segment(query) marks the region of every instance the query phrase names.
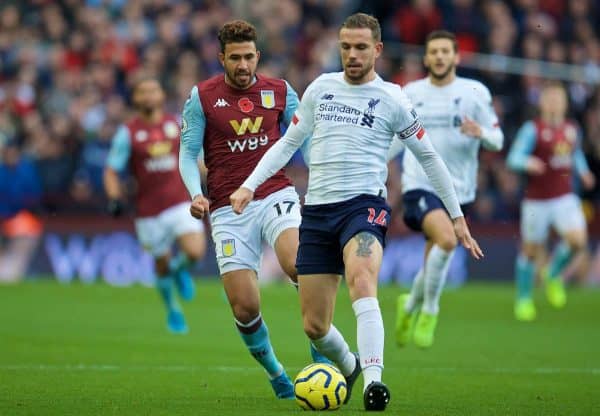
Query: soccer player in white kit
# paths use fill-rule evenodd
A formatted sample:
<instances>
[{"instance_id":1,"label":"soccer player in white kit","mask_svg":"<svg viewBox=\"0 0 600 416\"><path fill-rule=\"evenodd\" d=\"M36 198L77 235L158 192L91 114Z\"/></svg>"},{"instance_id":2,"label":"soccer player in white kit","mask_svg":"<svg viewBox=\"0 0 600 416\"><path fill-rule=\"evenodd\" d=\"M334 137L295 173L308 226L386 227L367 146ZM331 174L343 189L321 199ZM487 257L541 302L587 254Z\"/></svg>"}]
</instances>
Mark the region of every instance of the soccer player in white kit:
<instances>
[{"instance_id":1,"label":"soccer player in white kit","mask_svg":"<svg viewBox=\"0 0 600 416\"><path fill-rule=\"evenodd\" d=\"M492 151L500 151L503 144L503 135L493 108L489 90L478 81L456 76L456 67L459 62L456 38L452 33L445 31L434 31L428 35L425 45L424 65L428 70L428 77L405 85L404 91L415 107L418 116L429 135L432 145L447 165L461 207L465 213L475 198L477 185L478 155L481 146ZM457 242L450 217L427 175L414 155L408 152L404 157L402 181L404 220L408 227L424 234L426 240L424 264L414 278L411 293L398 296L395 334L397 344L402 347L412 338L417 347L428 348L433 344L439 309L439 301Z\"/></svg>"},{"instance_id":2,"label":"soccer player in white kit","mask_svg":"<svg viewBox=\"0 0 600 416\"><path fill-rule=\"evenodd\" d=\"M416 156L430 176L435 189L446 205L454 221L457 237L475 258L480 258L482 253L477 243L471 236L463 216L446 167L433 148L410 103L399 86L382 80L375 72L374 65L383 48L379 23L373 16L359 13L347 18L339 33L343 72L323 74L309 85L286 133L263 157L251 175L231 196L232 209L240 214L253 198L254 190L287 162L307 137L312 136L309 146L309 182L300 230L300 245L296 262L304 330L320 352L337 364L347 380L349 394L361 368L364 376L363 401L366 410L384 410L390 399L389 389L382 383L384 327L377 297L377 281L390 211L385 201L387 169L386 157L391 141L396 134ZM344 338L331 324L341 274L345 274L357 322L357 339L360 367Z\"/></svg>"}]
</instances>

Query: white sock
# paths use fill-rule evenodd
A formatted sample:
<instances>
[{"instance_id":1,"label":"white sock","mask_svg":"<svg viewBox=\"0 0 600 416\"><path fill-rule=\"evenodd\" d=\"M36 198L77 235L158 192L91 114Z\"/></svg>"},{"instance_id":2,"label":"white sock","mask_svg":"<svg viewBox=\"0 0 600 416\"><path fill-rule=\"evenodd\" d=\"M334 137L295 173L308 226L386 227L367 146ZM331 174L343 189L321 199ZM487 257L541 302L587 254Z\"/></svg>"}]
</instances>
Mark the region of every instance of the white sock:
<instances>
[{"instance_id":1,"label":"white sock","mask_svg":"<svg viewBox=\"0 0 600 416\"><path fill-rule=\"evenodd\" d=\"M437 315L439 311L439 301L446 279L451 259L454 251L448 252L434 244L428 255L425 263L424 284L424 300L422 310L430 314Z\"/></svg>"},{"instance_id":2,"label":"white sock","mask_svg":"<svg viewBox=\"0 0 600 416\"><path fill-rule=\"evenodd\" d=\"M413 311L418 304L422 303L424 294L424 271L422 266L414 278L412 283L411 290L408 300L405 306L405 311L409 313Z\"/></svg>"},{"instance_id":3,"label":"white sock","mask_svg":"<svg viewBox=\"0 0 600 416\"><path fill-rule=\"evenodd\" d=\"M342 335L335 326L331 325L327 334L323 337L312 341L313 344L318 351L326 357L336 363L344 376L350 375L356 367L356 362L355 355L351 353L348 345Z\"/></svg>"},{"instance_id":4,"label":"white sock","mask_svg":"<svg viewBox=\"0 0 600 416\"><path fill-rule=\"evenodd\" d=\"M372 381L381 381L383 366L384 336L384 328L382 316L377 298L373 297L367 297L356 300L352 305L354 311L357 319L357 342L361 365L363 370L364 384L365 389Z\"/></svg>"}]
</instances>

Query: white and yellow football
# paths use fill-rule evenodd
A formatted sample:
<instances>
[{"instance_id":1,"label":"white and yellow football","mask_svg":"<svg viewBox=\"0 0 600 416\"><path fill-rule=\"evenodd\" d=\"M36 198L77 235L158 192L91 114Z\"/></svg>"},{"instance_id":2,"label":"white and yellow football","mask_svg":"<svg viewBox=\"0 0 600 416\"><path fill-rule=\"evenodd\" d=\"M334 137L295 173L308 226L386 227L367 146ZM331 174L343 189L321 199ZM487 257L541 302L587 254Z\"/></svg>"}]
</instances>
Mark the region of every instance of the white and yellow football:
<instances>
[{"instance_id":1,"label":"white and yellow football","mask_svg":"<svg viewBox=\"0 0 600 416\"><path fill-rule=\"evenodd\" d=\"M300 371L296 377L294 383L294 389L296 400L300 407L306 410L335 410L339 408L345 400L347 393L347 387L345 378L337 368L329 364L315 363L309 365Z\"/></svg>"}]
</instances>

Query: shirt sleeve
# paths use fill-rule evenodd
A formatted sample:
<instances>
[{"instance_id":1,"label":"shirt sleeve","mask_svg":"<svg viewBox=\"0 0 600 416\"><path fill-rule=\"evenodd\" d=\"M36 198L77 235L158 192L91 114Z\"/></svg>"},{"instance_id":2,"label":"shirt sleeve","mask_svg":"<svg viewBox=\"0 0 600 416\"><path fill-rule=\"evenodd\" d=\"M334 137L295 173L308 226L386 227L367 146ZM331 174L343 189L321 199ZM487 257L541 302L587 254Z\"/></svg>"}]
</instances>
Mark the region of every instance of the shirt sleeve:
<instances>
[{"instance_id":1,"label":"shirt sleeve","mask_svg":"<svg viewBox=\"0 0 600 416\"><path fill-rule=\"evenodd\" d=\"M283 114L283 122L287 127L291 124L293 116L297 109L299 104L299 100L298 96L296 92L287 81L285 81L286 85L286 105Z\"/></svg>"},{"instance_id":2,"label":"shirt sleeve","mask_svg":"<svg viewBox=\"0 0 600 416\"><path fill-rule=\"evenodd\" d=\"M395 127L397 139L402 140L404 144L414 155L423 168L429 179L438 197L442 200L452 219L463 216L452 181L450 174L445 164L439 155L434 149L411 104L406 96L402 94L399 99L398 113Z\"/></svg>"},{"instance_id":3,"label":"shirt sleeve","mask_svg":"<svg viewBox=\"0 0 600 416\"><path fill-rule=\"evenodd\" d=\"M291 123L285 133L263 156L250 176L244 182L242 186L254 192L257 188L278 171L285 166L293 155L302 145L307 137L311 136L314 128L314 105L312 97L312 83L307 89L294 115L292 116Z\"/></svg>"},{"instance_id":4,"label":"shirt sleeve","mask_svg":"<svg viewBox=\"0 0 600 416\"><path fill-rule=\"evenodd\" d=\"M536 137L536 129L535 125L532 121L528 121L517 132L516 137L510 149L507 159L507 164L510 169L517 171L526 171L528 160L535 147Z\"/></svg>"},{"instance_id":5,"label":"shirt sleeve","mask_svg":"<svg viewBox=\"0 0 600 416\"><path fill-rule=\"evenodd\" d=\"M193 198L198 195L202 195L201 178L198 163L198 159L202 152L206 121L200 100L198 87L194 86L190 94L183 107L181 137L180 151L179 156L179 170L183 181L191 197Z\"/></svg>"},{"instance_id":6,"label":"shirt sleeve","mask_svg":"<svg viewBox=\"0 0 600 416\"><path fill-rule=\"evenodd\" d=\"M106 166L116 171L120 172L125 170L128 164L131 153L131 141L129 128L125 125L121 125L116 132L112 139L108 156L106 162Z\"/></svg>"},{"instance_id":7,"label":"shirt sleeve","mask_svg":"<svg viewBox=\"0 0 600 416\"><path fill-rule=\"evenodd\" d=\"M475 93L477 96L477 110L475 120L480 126L482 133L480 139L484 148L493 151L500 151L503 145L504 137L503 133L500 127L498 118L493 107L492 97L488 89L484 85L479 85L479 88L475 88Z\"/></svg>"},{"instance_id":8,"label":"shirt sleeve","mask_svg":"<svg viewBox=\"0 0 600 416\"><path fill-rule=\"evenodd\" d=\"M283 121L287 128L292 122L293 117L298 107L300 101L296 92L286 80L286 87L287 85L286 102L286 106L284 110L283 117ZM308 137L303 143L300 149L303 158L306 165L309 165L310 161L310 154L309 152L310 140Z\"/></svg>"}]
</instances>

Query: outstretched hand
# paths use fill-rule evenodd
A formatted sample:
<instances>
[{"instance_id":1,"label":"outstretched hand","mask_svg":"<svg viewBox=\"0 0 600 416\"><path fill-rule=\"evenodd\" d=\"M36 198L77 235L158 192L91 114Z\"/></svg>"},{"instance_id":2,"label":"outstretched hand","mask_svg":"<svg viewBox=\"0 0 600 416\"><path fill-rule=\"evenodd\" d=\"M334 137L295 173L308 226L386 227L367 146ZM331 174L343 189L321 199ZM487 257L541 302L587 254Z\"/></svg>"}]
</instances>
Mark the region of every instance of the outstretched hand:
<instances>
[{"instance_id":1,"label":"outstretched hand","mask_svg":"<svg viewBox=\"0 0 600 416\"><path fill-rule=\"evenodd\" d=\"M230 198L230 202L233 210L236 214L241 214L245 208L252 200L254 196L254 192L249 189L243 187L239 187L235 192L231 194Z\"/></svg>"},{"instance_id":2,"label":"outstretched hand","mask_svg":"<svg viewBox=\"0 0 600 416\"><path fill-rule=\"evenodd\" d=\"M477 242L471 235L468 227L464 217L458 217L453 220L453 224L455 233L460 244L461 244L468 250L472 257L476 259L480 259L484 256L482 251Z\"/></svg>"}]
</instances>

